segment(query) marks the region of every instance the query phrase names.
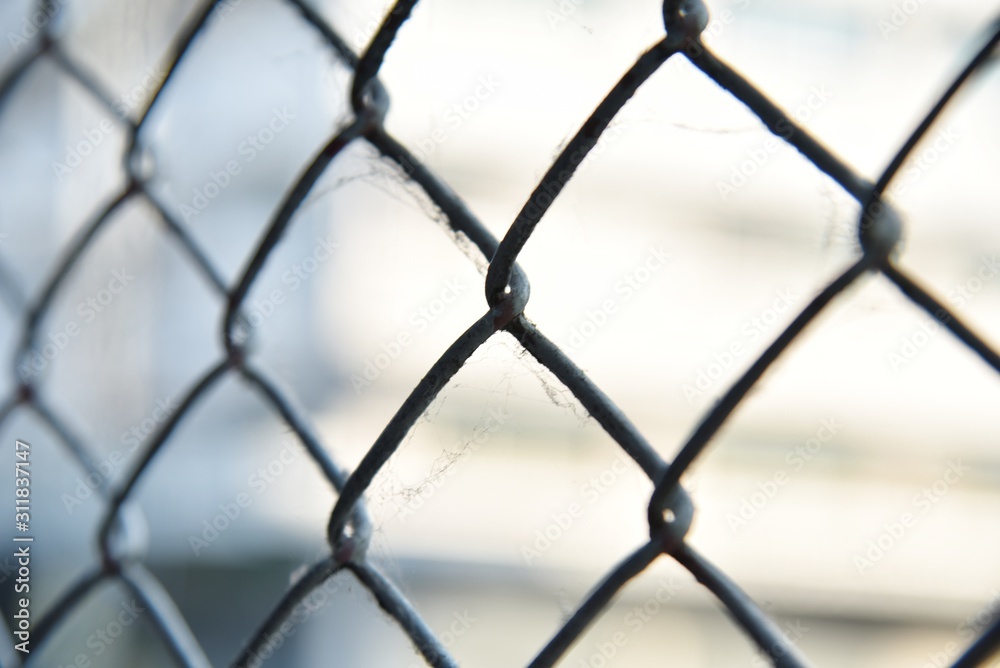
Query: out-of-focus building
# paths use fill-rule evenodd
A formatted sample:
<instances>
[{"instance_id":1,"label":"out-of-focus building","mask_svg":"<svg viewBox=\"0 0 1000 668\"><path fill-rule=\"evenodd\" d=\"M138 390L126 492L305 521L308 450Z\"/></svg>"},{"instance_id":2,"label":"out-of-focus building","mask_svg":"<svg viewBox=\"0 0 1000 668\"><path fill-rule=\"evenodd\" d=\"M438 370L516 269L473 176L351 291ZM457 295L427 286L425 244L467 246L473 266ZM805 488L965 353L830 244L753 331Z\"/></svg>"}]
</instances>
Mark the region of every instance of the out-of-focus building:
<instances>
[{"instance_id":1,"label":"out-of-focus building","mask_svg":"<svg viewBox=\"0 0 1000 668\"><path fill-rule=\"evenodd\" d=\"M847 292L769 372L685 480L698 509L691 541L776 617L816 665L892 666L945 665L994 617L1000 600L1000 469L995 412L1000 390L995 373L878 276ZM637 93L545 217L520 257L533 288L527 313L630 417L666 459L672 457L711 405L813 297L856 256L856 203L688 62L674 57ZM377 527L372 551L464 666L526 665L603 575L643 542L650 483L550 373L501 333L474 355L385 467L366 497ZM355 466L420 377L484 309L484 259L450 237L425 198L367 147L355 144L336 160L307 199L249 295L252 361L307 413L325 445L343 467ZM501 237L555 155L633 60L663 35L659 3L580 0L493 3L421 2L388 54L381 78L392 98L387 127L456 191L495 234ZM182 65L142 131L152 190L190 234L229 287L237 280L288 188L347 116L350 73L292 8L276 0L225 1ZM274 411L234 376L219 384L182 423L141 482L133 511L148 530L147 562L166 585L214 663L226 665L280 597L297 568L318 558L335 495ZM4 355L16 349L24 312L76 236L125 185L121 161L127 138L116 111L136 119L164 72L173 39L196 10L195 2L66 2L58 25L63 47L122 106L108 111L49 63L30 70L0 117L0 258L18 290L0 312ZM82 259L43 328L54 342L71 322L81 331L40 368L46 402L74 434L97 448L110 478L119 481L158 426L223 353L219 331L225 306L149 205L126 204ZM982 2L713 1L706 43L846 161L873 178L967 60L997 8ZM907 222L902 264L993 342L1000 330L995 217L997 74L993 66L963 92L900 173L891 195ZM568 666L765 665L749 641L691 576L664 557L627 587L563 663ZM46 576L37 599L41 611L94 563L103 503L66 456L61 436L25 410L7 421L1 437L31 439L38 455L37 521ZM406 639L350 577L341 574L277 660L283 665L422 665ZM160 665L141 623L99 653L89 639L115 615L123 593L110 588L67 624L46 650L47 665L69 665L81 653L102 666ZM387 8L378 2L315 3L356 50L363 48ZM3 29L17 34L31 8L22 1L2 8ZM17 61L14 46L0 50L0 69ZM124 288L104 305L101 294L115 279ZM94 145L73 167L80 142Z\"/></svg>"}]
</instances>

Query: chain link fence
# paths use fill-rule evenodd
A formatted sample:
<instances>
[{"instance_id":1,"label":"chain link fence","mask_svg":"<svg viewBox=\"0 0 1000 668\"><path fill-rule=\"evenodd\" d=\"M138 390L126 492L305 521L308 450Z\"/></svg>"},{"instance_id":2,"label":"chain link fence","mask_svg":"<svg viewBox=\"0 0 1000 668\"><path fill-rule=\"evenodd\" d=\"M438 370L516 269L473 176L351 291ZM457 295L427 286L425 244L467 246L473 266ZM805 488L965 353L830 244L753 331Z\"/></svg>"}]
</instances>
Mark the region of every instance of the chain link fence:
<instances>
[{"instance_id":1,"label":"chain link fence","mask_svg":"<svg viewBox=\"0 0 1000 668\"><path fill-rule=\"evenodd\" d=\"M330 553L301 573L231 663L236 667L259 666L273 651L273 641L301 601L340 571L347 571L370 593L430 666L457 666L446 647L389 578L367 556L373 526L363 498L376 477L444 387L479 348L500 331L508 333L565 386L655 485L648 507L649 540L604 577L530 663L531 667L554 666L631 579L663 556L677 561L727 608L733 620L778 667L801 667L810 662L771 618L740 586L685 540L696 509L681 480L764 373L828 306L865 274L880 274L999 373L1000 357L991 346L896 262L904 222L883 195L908 157L964 83L988 64L1000 39L1000 20L993 22L972 58L874 181L867 179L841 160L701 40L710 12L700 0L666 0L662 15L666 35L637 58L553 161L502 238L497 240L458 195L385 128L390 95L379 79L380 68L417 2L401 0L393 6L360 55L304 0L286 0L351 70L350 119L315 154L286 195L234 284L229 286L198 243L148 184L157 172L147 153L147 120L165 101L179 67L217 13L233 9L231 0L208 1L175 38L164 75L137 119L121 113L99 78L69 55L52 29L63 2L38 1L31 20L38 30L25 41L0 81L0 110L17 96L26 74L45 63L72 79L120 121L127 133L126 185L108 206L96 212L53 266L38 294L25 296L11 272L0 263L0 287L10 308L21 314L20 344L13 368L16 390L0 407L0 425L19 411L32 411L60 437L67 452L85 472L98 475L91 445L78 439L46 401L30 357L43 345L39 325L104 227L130 202L145 201L225 305L220 332L226 354L200 378L151 436L122 483L100 488L108 503L97 540L102 561L43 612L31 629L31 654L19 655L26 666L67 619L79 613L100 584L119 582L150 611L149 619L180 666L211 665L182 612L133 548L134 514L129 511L139 481L157 474L157 457L169 448L176 428L222 379L237 375L271 405L299 439L338 496L326 526ZM528 318L529 280L516 261L538 224L627 101L670 59L686 59L756 114L769 130L796 149L860 204L857 260L808 303L746 372L710 407L672 461L665 461L609 396ZM461 245L470 243L488 264L484 284L488 308L427 370L353 471L346 470L333 459L336 448L321 441L310 421L255 364L248 347L253 331L244 312L249 292L322 174L349 146L368 143L412 185L424 191ZM959 668L981 665L1000 645L1000 622L993 622L952 665ZM19 641L10 611L5 612L5 643Z\"/></svg>"}]
</instances>

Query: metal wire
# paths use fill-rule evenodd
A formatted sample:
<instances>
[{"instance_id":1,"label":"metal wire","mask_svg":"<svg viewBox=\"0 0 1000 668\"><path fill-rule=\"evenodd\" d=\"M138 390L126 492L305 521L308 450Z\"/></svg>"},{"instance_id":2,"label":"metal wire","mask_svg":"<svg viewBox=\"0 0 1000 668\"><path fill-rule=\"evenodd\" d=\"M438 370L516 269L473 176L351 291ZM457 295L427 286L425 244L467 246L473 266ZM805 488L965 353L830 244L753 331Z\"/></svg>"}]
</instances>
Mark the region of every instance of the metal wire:
<instances>
[{"instance_id":1,"label":"metal wire","mask_svg":"<svg viewBox=\"0 0 1000 668\"><path fill-rule=\"evenodd\" d=\"M137 482L153 473L157 455L169 445L173 431L214 385L236 373L259 392L295 433L338 496L327 525L330 551L291 586L231 665L247 666L304 599L338 572L347 571L368 590L430 665L443 668L457 665L414 607L365 557L372 530L362 495L436 396L476 350L500 330L509 333L572 392L591 415L656 484L647 508L651 539L605 577L530 664L534 668L555 665L627 582L664 554L678 561L730 611L734 620L778 667L806 667L808 661L750 597L684 540L695 509L680 481L726 420L771 365L826 307L865 273L881 274L999 372L1000 355L952 312L895 264L893 253L902 232L900 218L881 197L908 155L962 85L982 68L1000 40L1000 19L991 23L985 42L874 182L856 173L700 40L709 14L700 0L666 0L662 13L666 36L638 58L560 152L499 242L452 190L388 133L383 122L390 98L378 78L381 64L418 0L398 0L360 56L303 0L281 0L294 7L354 75L349 95L353 118L316 153L289 191L233 287L228 287L194 240L157 199L137 166L145 123L222 0L206 2L175 39L165 76L137 120L121 119L128 132L127 183L66 248L36 298L27 301L0 265L0 281L7 304L23 313L21 339L13 369L17 390L0 405L0 426L18 410L31 410L62 439L70 457L88 473L95 471L90 447L78 438L46 404L31 375L18 373L39 338L39 324L94 240L123 205L141 199L149 203L166 230L227 305L221 333L227 354L200 379L145 447L135 466L117 488L100 488L108 503L99 534L100 567L82 576L45 613L35 628L33 658L53 634L100 586L113 582L126 586L151 612L152 625L179 664L208 667L208 658L169 595L128 546L128 508ZM665 462L613 401L526 317L530 283L515 262L552 203L630 97L671 58L686 58L757 115L768 129L793 146L862 205L858 227L861 255L816 296L703 418L672 462ZM466 330L431 367L396 412L355 470L348 474L333 461L305 417L250 360L238 332L245 297L316 182L348 145L366 141L428 195L452 231L470 241L489 263L484 285L489 310ZM49 23L0 80L0 114L28 71L46 59L110 111L115 106L98 81L63 51ZM1000 625L994 623L953 666L977 666L1000 648ZM36 9L54 11L51 3L39 0Z\"/></svg>"}]
</instances>

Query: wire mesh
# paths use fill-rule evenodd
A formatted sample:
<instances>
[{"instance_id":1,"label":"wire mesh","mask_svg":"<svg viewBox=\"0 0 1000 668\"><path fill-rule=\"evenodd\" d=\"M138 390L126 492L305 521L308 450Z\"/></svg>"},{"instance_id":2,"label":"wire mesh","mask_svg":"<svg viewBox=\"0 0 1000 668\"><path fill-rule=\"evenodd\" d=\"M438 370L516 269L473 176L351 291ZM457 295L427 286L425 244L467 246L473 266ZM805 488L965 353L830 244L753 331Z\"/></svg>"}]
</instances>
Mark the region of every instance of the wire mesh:
<instances>
[{"instance_id":1,"label":"wire mesh","mask_svg":"<svg viewBox=\"0 0 1000 668\"><path fill-rule=\"evenodd\" d=\"M39 324L98 234L127 203L144 199L226 304L221 332L227 355L205 373L150 440L122 484L101 489L108 503L97 539L102 563L72 586L41 618L32 636L36 653L103 582L118 581L150 611L152 623L179 664L196 667L211 665L193 632L161 583L129 548L129 505L139 480L156 474L156 457L168 448L175 429L215 384L237 374L271 404L301 441L338 496L326 528L330 552L296 580L231 663L235 667L259 665L269 642L303 599L340 571L348 571L396 622L428 664L439 668L458 665L399 589L366 557L372 530L363 495L429 405L475 352L500 330L511 334L535 359L551 371L656 485L648 503L649 541L610 571L530 663L530 667L554 666L629 580L665 554L683 566L729 610L733 620L778 667L798 667L810 664L767 613L732 580L686 541L695 506L680 482L728 418L772 364L841 293L866 273L881 274L999 373L1000 355L895 262L903 221L882 196L908 156L961 86L987 63L1000 39L1000 19L990 25L982 45L874 182L857 173L811 135L733 67L716 56L700 38L708 22L708 8L699 0L666 0L663 7L664 37L644 52L624 74L553 161L502 239L495 238L457 195L385 129L389 96L378 77L383 61L418 0L397 1L362 53L356 54L336 31L304 0L285 0L316 30L334 54L354 72L349 92L352 117L320 148L287 193L234 285L228 286L197 243L150 188L142 159L146 122L172 84L176 71L224 1L206 2L174 40L165 75L137 120L119 117L128 133L127 184L108 206L96 212L54 265L38 296L26 300L4 270L0 277L7 300L23 311L20 345L13 371L18 389L0 407L0 425L18 410L30 410L62 437L69 455L88 473L95 472L91 445L79 441L48 406L26 364L39 339ZM515 262L540 221L627 101L670 58L685 58L758 116L768 129L800 152L862 205L858 223L859 257L801 310L797 317L706 413L672 462L665 460L607 395L526 317L530 281ZM484 284L488 308L429 368L352 472L338 467L306 418L254 364L247 350L247 330L241 309L252 286L318 180L346 147L364 141L397 166L405 178L425 192L456 236L467 238L489 262ZM114 113L116 103L99 81L66 52L46 21L0 82L0 107L9 101L28 72L45 60L82 86L100 104ZM1000 647L1000 624L992 624L953 665L958 668L977 665ZM62 9L53 2L39 1L36 10L51 19Z\"/></svg>"}]
</instances>

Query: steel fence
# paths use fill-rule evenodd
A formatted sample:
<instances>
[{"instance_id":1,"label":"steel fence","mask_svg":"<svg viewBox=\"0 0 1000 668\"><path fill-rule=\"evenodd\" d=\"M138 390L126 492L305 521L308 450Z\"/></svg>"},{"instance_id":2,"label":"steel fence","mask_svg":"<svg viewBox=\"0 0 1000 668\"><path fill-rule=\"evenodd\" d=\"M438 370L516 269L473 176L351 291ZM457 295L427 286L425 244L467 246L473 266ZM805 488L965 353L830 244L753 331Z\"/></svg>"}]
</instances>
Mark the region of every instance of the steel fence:
<instances>
[{"instance_id":1,"label":"steel fence","mask_svg":"<svg viewBox=\"0 0 1000 668\"><path fill-rule=\"evenodd\" d=\"M147 122L178 70L222 1L207 2L175 38L166 75L137 120L120 119L128 133L127 184L106 208L96 212L60 257L38 295L26 300L4 269L0 283L10 302L23 305L21 338L14 366L16 391L0 407L0 425L18 410L31 410L56 432L80 468L95 473L91 446L75 438L22 367L39 340L39 324L100 231L127 202L144 199L226 304L221 334L227 355L205 373L142 451L138 461L120 485L101 488L108 506L98 535L101 564L65 591L34 628L35 653L103 582L119 581L151 611L150 619L178 662L186 666L209 666L205 652L164 587L129 547L128 505L142 476L155 475L155 463L177 427L213 386L230 375L238 375L278 411L338 494L327 528L330 552L295 581L232 662L238 668L253 663L299 602L339 571L349 571L374 597L432 667L456 666L456 661L398 589L365 555L373 529L362 495L445 385L492 335L505 330L558 378L655 485L648 506L649 540L604 577L529 665L554 666L628 581L664 554L677 561L723 604L735 622L778 667L807 666L808 661L755 601L685 540L695 509L680 480L768 368L845 289L867 273L881 274L998 372L1000 356L962 320L896 263L903 220L882 196L907 157L964 83L989 61L1000 38L1000 19L989 25L982 45L874 181L865 178L826 148L733 67L716 56L699 37L708 23L708 8L698 0L666 0L663 7L664 37L644 52L623 75L554 160L501 240L496 239L457 195L385 129L389 96L378 77L383 61L418 0L401 0L392 7L363 53L357 55L344 40L305 0L274 0L289 3L354 73L349 93L352 117L314 156L285 196L234 286L227 285L195 240L150 188L141 164ZM862 205L858 225L859 254L854 263L821 291L705 414L672 462L665 461L619 408L572 360L528 319L529 281L516 260L545 214L626 102L669 58L685 58L757 115L769 130L796 149ZM484 285L488 310L449 346L414 387L355 469L349 472L337 465L307 419L254 364L247 352L245 317L240 313L248 293L316 182L345 149L356 142L367 142L431 199L456 237L468 239L489 263ZM10 101L28 72L45 60L81 85L100 105L115 112L115 103L100 81L70 56L47 22L0 80L0 107ZM978 665L1000 647L1000 622L994 622L953 665L962 668ZM61 2L39 1L35 9L51 17L61 10Z\"/></svg>"}]
</instances>

